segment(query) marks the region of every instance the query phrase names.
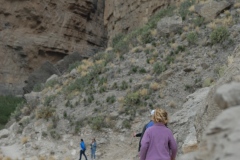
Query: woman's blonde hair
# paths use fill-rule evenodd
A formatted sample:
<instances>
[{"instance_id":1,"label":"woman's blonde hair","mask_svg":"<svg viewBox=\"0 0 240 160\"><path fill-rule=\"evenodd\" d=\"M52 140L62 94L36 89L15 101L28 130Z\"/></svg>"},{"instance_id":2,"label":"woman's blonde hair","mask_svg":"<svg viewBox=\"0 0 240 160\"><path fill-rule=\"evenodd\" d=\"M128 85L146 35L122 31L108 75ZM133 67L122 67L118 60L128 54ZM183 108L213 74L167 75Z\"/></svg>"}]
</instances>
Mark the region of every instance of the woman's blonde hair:
<instances>
[{"instance_id":1,"label":"woman's blonde hair","mask_svg":"<svg viewBox=\"0 0 240 160\"><path fill-rule=\"evenodd\" d=\"M167 124L169 119L168 118L168 114L165 110L157 108L157 110L156 108L153 116L153 120L155 123L159 123L160 122L164 124Z\"/></svg>"}]
</instances>

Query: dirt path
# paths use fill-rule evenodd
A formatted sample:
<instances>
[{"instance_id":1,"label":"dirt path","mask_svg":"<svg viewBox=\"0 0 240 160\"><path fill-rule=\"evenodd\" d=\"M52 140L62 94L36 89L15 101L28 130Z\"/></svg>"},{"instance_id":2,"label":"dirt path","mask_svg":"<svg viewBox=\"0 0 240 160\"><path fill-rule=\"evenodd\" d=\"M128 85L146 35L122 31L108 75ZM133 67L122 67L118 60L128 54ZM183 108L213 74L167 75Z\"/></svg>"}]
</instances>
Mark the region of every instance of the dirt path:
<instances>
[{"instance_id":1,"label":"dirt path","mask_svg":"<svg viewBox=\"0 0 240 160\"><path fill-rule=\"evenodd\" d=\"M22 156L22 152L20 151L21 147L17 145L14 145L10 146L1 146L1 148L0 148L2 152L3 155L7 157L10 157L11 159L15 159L23 157Z\"/></svg>"}]
</instances>

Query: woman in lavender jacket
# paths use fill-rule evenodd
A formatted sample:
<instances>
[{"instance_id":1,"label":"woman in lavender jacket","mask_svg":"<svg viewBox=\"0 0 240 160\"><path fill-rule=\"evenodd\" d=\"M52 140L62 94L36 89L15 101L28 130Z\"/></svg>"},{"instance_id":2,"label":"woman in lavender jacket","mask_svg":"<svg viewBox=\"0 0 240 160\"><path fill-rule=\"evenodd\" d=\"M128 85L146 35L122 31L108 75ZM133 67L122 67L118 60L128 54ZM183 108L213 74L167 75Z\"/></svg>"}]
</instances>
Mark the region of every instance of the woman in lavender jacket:
<instances>
[{"instance_id":1,"label":"woman in lavender jacket","mask_svg":"<svg viewBox=\"0 0 240 160\"><path fill-rule=\"evenodd\" d=\"M168 128L167 129L166 125L168 122L168 117L167 112L161 109L156 109L154 114L153 117L154 125L146 130L142 139L141 143L140 156L140 160L175 160L177 152L177 144L175 139L174 139L172 131Z\"/></svg>"}]
</instances>

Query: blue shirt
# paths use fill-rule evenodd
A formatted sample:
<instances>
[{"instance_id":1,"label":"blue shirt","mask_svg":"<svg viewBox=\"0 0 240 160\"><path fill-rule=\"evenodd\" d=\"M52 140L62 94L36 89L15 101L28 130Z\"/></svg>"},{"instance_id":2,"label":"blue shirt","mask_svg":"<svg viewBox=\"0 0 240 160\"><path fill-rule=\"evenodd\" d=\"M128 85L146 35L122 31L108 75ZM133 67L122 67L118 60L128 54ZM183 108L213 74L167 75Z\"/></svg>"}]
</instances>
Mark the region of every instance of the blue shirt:
<instances>
[{"instance_id":1,"label":"blue shirt","mask_svg":"<svg viewBox=\"0 0 240 160\"><path fill-rule=\"evenodd\" d=\"M151 121L147 124L146 129L154 125L154 123L155 122Z\"/></svg>"},{"instance_id":2,"label":"blue shirt","mask_svg":"<svg viewBox=\"0 0 240 160\"><path fill-rule=\"evenodd\" d=\"M84 142L83 140L80 144L80 148L83 150L86 150L86 147Z\"/></svg>"}]
</instances>

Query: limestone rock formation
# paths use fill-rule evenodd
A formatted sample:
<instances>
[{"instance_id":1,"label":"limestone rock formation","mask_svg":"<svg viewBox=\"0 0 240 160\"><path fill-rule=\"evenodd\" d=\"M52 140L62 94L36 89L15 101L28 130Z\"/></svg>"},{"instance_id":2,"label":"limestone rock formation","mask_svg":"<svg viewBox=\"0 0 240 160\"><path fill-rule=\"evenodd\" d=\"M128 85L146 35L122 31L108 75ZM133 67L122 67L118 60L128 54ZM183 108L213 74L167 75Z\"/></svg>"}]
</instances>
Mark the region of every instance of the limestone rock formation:
<instances>
[{"instance_id":1,"label":"limestone rock formation","mask_svg":"<svg viewBox=\"0 0 240 160\"><path fill-rule=\"evenodd\" d=\"M29 75L38 69L46 60L54 64L65 56L75 52L90 56L106 46L107 41L112 39L116 35L120 33L126 33L146 23L150 16L162 8L172 3L178 2L181 0L131 0L127 1L121 0L85 0L81 1L69 0L46 0L48 1L39 0L32 2L28 1L10 0L2 0L0 3L0 50L1 48L0 57L0 94L21 94L25 81L29 82ZM28 92L32 89L28 82L26 91Z\"/></svg>"},{"instance_id":2,"label":"limestone rock formation","mask_svg":"<svg viewBox=\"0 0 240 160\"><path fill-rule=\"evenodd\" d=\"M222 111L222 107L219 107L215 100L215 96L216 91L218 88L226 83L236 80L238 80L239 72L240 52L240 46L238 45L235 50L232 56L233 56L234 61L228 64L229 65L225 72L224 73L223 77L218 80L218 81L210 91L207 97L207 103L206 105L201 107L201 108L197 114L195 124L197 135L198 140L201 140L203 131L205 130L208 125L210 121L217 117ZM229 102L224 102L227 103Z\"/></svg>"},{"instance_id":3,"label":"limestone rock formation","mask_svg":"<svg viewBox=\"0 0 240 160\"><path fill-rule=\"evenodd\" d=\"M198 141L200 141L200 145L199 149L195 152L191 153L181 156L180 160L196 160L194 159L203 160L210 160L214 159L225 160L235 160L239 159L239 154L238 150L240 149L239 136L239 114L240 112L239 107L240 103L239 99L240 95L239 92L240 88L239 85L240 85L238 77L239 77L239 65L240 51L238 46L235 50L233 55L234 57L234 61L230 63L224 75L218 82L211 90L208 95L207 101L206 105L201 107L198 112L194 123L196 128Z\"/></svg>"},{"instance_id":4,"label":"limestone rock formation","mask_svg":"<svg viewBox=\"0 0 240 160\"><path fill-rule=\"evenodd\" d=\"M85 0L81 1L69 0L63 0L59 1L55 0L49 0L45 1L41 0L31 1L24 1L14 0L15 1L4 0L0 1L0 51L1 49L0 56L0 94L18 94L22 93L22 88L30 73L31 73L41 66L46 60L53 64L57 62L67 55L77 51L82 55L90 55L95 54L97 50L104 48L106 43L106 34L103 22L104 6L104 0Z\"/></svg>"},{"instance_id":5,"label":"limestone rock formation","mask_svg":"<svg viewBox=\"0 0 240 160\"><path fill-rule=\"evenodd\" d=\"M181 153L185 153L193 151L197 149L198 148L198 144L196 136L196 131L194 125L194 119L198 111L198 109L205 105L205 100L207 96L210 89L208 88L203 88L190 95L187 97L187 101L183 104L183 109L173 114L171 119L170 126L172 128L176 138L178 142L179 149L183 149L178 151L179 155Z\"/></svg>"},{"instance_id":6,"label":"limestone rock formation","mask_svg":"<svg viewBox=\"0 0 240 160\"><path fill-rule=\"evenodd\" d=\"M204 4L199 4L195 6L195 8L196 12L207 20L212 20L220 13L225 9L229 7L232 3L229 1L221 1L217 2L217 1L212 0Z\"/></svg>"},{"instance_id":7,"label":"limestone rock formation","mask_svg":"<svg viewBox=\"0 0 240 160\"><path fill-rule=\"evenodd\" d=\"M129 1L121 0L106 0L105 3L104 23L107 27L108 36L110 40L115 36L120 33L127 33L132 30L146 23L150 17L152 15L157 11L160 9L165 7L172 3L176 3L180 1L181 0L127 0Z\"/></svg>"}]
</instances>

